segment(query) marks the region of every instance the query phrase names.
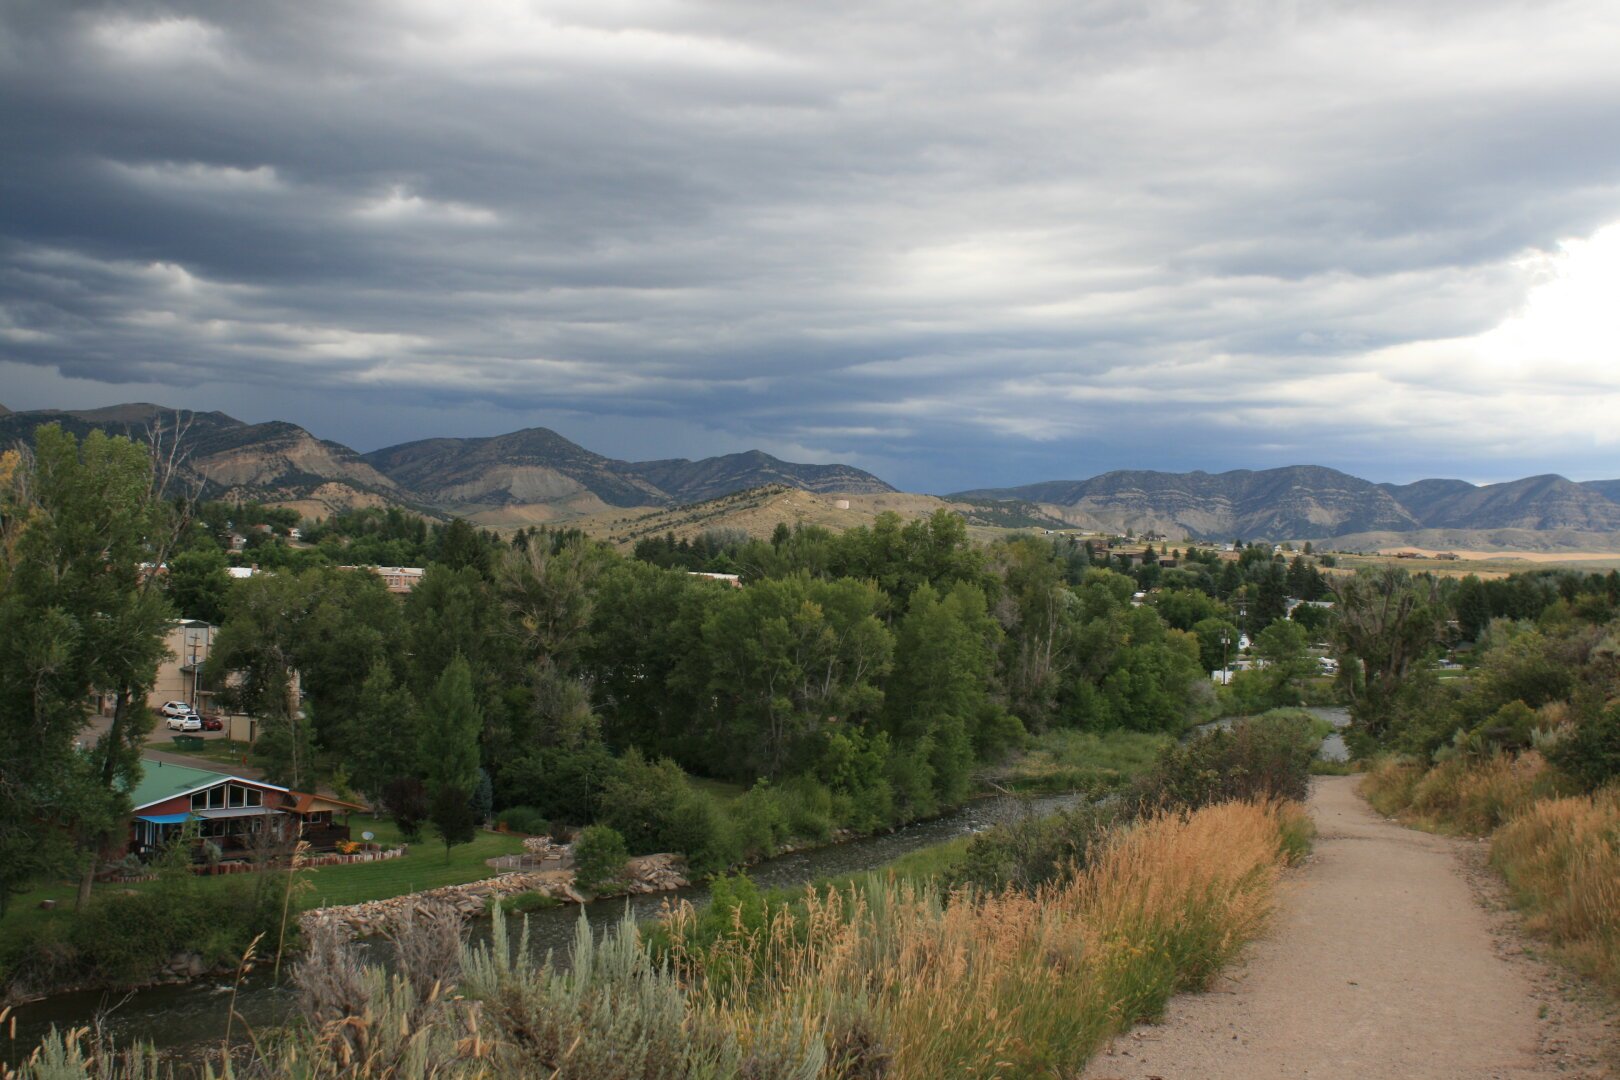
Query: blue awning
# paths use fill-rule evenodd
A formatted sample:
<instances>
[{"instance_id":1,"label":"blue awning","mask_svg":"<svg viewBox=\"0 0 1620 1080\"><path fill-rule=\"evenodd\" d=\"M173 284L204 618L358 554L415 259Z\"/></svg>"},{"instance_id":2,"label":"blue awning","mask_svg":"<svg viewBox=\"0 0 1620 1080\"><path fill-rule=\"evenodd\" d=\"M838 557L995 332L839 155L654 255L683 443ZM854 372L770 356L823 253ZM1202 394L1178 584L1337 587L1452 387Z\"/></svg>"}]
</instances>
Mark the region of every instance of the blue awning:
<instances>
[{"instance_id":1,"label":"blue awning","mask_svg":"<svg viewBox=\"0 0 1620 1080\"><path fill-rule=\"evenodd\" d=\"M191 815L187 813L180 813L176 814L154 815L141 815L136 819L155 824L173 824L185 822Z\"/></svg>"}]
</instances>

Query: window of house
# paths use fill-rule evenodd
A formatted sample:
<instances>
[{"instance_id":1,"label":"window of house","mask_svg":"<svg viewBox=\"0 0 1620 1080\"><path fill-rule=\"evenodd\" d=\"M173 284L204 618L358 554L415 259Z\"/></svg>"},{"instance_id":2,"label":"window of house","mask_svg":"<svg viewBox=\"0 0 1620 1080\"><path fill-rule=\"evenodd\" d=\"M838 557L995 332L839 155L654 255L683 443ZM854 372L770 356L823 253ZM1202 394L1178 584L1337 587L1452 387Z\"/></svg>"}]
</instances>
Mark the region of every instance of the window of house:
<instances>
[{"instance_id":1,"label":"window of house","mask_svg":"<svg viewBox=\"0 0 1620 1080\"><path fill-rule=\"evenodd\" d=\"M247 789L246 794L246 805L255 807L262 806L262 791L255 789Z\"/></svg>"},{"instance_id":2,"label":"window of house","mask_svg":"<svg viewBox=\"0 0 1620 1080\"><path fill-rule=\"evenodd\" d=\"M235 808L245 806L245 789L240 785L228 785L228 806Z\"/></svg>"},{"instance_id":3,"label":"window of house","mask_svg":"<svg viewBox=\"0 0 1620 1080\"><path fill-rule=\"evenodd\" d=\"M224 808L226 801L226 793L225 789L226 785L220 785L208 791L208 807L213 809Z\"/></svg>"}]
</instances>

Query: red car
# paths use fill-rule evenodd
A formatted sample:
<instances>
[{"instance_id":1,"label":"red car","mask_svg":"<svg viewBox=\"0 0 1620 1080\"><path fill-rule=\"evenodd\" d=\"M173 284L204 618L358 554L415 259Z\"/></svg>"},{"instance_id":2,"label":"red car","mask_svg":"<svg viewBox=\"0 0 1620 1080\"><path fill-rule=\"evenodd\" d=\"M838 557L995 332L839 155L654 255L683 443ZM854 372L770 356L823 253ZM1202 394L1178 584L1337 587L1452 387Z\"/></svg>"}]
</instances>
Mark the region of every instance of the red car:
<instances>
[{"instance_id":1,"label":"red car","mask_svg":"<svg viewBox=\"0 0 1620 1080\"><path fill-rule=\"evenodd\" d=\"M222 731L224 726L223 721L219 716L202 716L201 719L203 729L209 731Z\"/></svg>"}]
</instances>

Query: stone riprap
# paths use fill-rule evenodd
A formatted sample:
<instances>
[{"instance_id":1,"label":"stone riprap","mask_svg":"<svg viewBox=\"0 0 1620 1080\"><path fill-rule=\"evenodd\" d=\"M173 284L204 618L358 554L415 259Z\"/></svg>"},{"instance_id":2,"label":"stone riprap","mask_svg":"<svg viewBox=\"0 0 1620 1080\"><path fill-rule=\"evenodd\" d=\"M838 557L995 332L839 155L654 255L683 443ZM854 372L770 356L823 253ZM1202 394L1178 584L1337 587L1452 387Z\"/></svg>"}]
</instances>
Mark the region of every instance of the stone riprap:
<instances>
[{"instance_id":1,"label":"stone riprap","mask_svg":"<svg viewBox=\"0 0 1620 1080\"><path fill-rule=\"evenodd\" d=\"M466 918L486 912L490 898L503 898L532 891L565 903L582 903L601 896L661 892L688 886L683 857L665 853L632 858L627 864L622 887L592 894L575 889L573 870L533 870L508 873L481 880L357 904L313 909L301 915L301 926L306 934L327 926L340 926L349 936L362 937L382 933L395 924L405 912L446 905Z\"/></svg>"}]
</instances>

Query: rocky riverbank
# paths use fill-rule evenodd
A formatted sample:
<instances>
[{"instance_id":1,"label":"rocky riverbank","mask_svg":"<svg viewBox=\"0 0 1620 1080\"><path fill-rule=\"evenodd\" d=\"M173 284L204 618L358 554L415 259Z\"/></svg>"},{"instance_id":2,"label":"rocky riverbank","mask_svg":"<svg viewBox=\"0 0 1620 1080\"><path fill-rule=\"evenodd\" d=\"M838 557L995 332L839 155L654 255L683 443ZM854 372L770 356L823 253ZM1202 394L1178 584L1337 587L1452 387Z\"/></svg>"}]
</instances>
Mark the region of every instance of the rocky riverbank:
<instances>
[{"instance_id":1,"label":"rocky riverbank","mask_svg":"<svg viewBox=\"0 0 1620 1080\"><path fill-rule=\"evenodd\" d=\"M430 906L448 906L466 918L485 913L491 901L526 893L537 893L563 903L584 903L603 896L662 892L689 886L683 857L668 853L636 857L628 861L621 887L591 894L576 888L572 868L513 871L477 881L351 905L311 909L300 916L301 927L306 934L334 925L353 938L383 933L406 913Z\"/></svg>"}]
</instances>

